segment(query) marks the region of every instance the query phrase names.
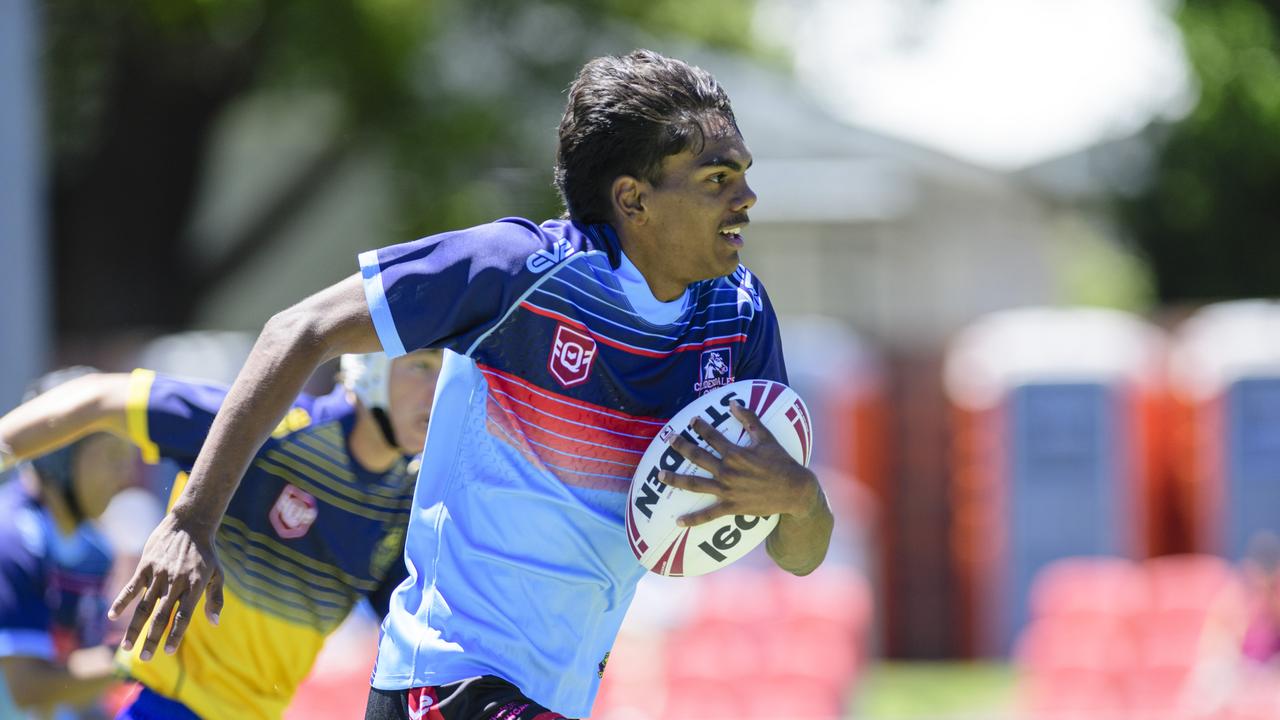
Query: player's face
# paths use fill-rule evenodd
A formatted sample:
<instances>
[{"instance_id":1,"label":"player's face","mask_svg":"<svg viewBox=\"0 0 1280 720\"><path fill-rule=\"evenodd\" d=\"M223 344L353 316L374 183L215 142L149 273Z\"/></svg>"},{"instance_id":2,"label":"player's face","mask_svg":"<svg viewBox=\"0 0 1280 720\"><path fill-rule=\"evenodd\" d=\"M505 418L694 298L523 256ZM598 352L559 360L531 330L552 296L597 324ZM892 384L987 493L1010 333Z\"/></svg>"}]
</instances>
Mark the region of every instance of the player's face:
<instances>
[{"instance_id":1,"label":"player's face","mask_svg":"<svg viewBox=\"0 0 1280 720\"><path fill-rule=\"evenodd\" d=\"M434 351L418 351L395 359L391 362L389 381L389 419L398 442L405 453L418 453L423 449L433 399L441 365L441 355Z\"/></svg>"},{"instance_id":2,"label":"player's face","mask_svg":"<svg viewBox=\"0 0 1280 720\"><path fill-rule=\"evenodd\" d=\"M652 237L663 249L663 257L669 259L663 272L684 284L731 274L739 264L739 250L744 246L743 233L749 221L747 211L755 204L757 197L746 181L746 172L753 160L736 128L723 123L708 125L705 144L664 159L662 181L652 188L646 206Z\"/></svg>"},{"instance_id":3,"label":"player's face","mask_svg":"<svg viewBox=\"0 0 1280 720\"><path fill-rule=\"evenodd\" d=\"M76 454L72 469L77 499L85 516L90 519L100 517L114 496L128 485L134 476L136 451L131 444L112 435L100 433L85 438Z\"/></svg>"}]
</instances>

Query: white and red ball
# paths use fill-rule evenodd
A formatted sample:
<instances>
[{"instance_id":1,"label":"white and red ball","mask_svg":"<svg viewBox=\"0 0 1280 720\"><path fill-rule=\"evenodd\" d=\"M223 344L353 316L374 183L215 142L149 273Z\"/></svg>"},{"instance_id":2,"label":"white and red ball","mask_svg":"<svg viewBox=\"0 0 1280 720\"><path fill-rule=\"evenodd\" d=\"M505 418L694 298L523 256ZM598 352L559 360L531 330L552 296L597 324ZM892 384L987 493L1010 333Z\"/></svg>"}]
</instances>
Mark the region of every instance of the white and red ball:
<instances>
[{"instance_id":1,"label":"white and red ball","mask_svg":"<svg viewBox=\"0 0 1280 720\"><path fill-rule=\"evenodd\" d=\"M736 399L760 416L761 422L794 459L807 466L811 458L813 433L809 412L797 393L782 383L768 380L743 380L717 388L696 399L671 418L649 445L632 478L626 514L626 530L633 553L645 568L665 576L697 576L731 565L764 540L778 523L778 516L724 516L687 529L677 526L678 518L716 503L716 496L669 487L658 479L659 470L706 477L710 474L685 458L668 443L681 433L714 455L718 454L689 427L694 418L701 416L729 440L743 447L753 441L730 411L730 402Z\"/></svg>"}]
</instances>

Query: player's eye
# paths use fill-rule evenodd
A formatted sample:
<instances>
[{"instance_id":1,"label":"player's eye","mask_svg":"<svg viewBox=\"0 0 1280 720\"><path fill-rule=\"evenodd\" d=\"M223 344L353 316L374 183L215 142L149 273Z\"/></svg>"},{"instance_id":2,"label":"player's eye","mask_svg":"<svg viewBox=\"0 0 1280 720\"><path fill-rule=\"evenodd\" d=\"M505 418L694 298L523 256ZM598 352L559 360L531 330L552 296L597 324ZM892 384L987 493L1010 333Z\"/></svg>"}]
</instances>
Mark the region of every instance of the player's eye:
<instances>
[{"instance_id":1,"label":"player's eye","mask_svg":"<svg viewBox=\"0 0 1280 720\"><path fill-rule=\"evenodd\" d=\"M708 180L713 183L717 184L721 184L726 183L728 178L728 174L724 172L719 172L709 177Z\"/></svg>"}]
</instances>

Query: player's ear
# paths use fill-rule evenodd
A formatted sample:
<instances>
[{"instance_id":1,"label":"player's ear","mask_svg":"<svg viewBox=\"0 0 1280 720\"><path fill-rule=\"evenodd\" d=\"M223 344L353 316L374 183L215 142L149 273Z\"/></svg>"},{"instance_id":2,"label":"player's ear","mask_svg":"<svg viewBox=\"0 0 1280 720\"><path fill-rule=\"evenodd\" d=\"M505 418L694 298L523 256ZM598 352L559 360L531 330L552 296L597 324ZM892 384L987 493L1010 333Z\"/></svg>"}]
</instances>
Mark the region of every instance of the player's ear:
<instances>
[{"instance_id":1,"label":"player's ear","mask_svg":"<svg viewBox=\"0 0 1280 720\"><path fill-rule=\"evenodd\" d=\"M623 223L631 223L644 224L647 218L646 207L646 184L631 175L621 175L614 179L610 189L610 197L615 216Z\"/></svg>"}]
</instances>

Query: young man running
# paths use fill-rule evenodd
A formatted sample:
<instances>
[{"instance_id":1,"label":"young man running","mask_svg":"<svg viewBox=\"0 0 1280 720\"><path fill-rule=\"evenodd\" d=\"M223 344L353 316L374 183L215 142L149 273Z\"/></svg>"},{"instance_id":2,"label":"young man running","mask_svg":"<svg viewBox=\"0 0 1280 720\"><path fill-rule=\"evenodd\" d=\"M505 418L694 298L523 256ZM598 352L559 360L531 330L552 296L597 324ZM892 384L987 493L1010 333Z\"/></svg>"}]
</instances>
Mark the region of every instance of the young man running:
<instances>
[{"instance_id":1,"label":"young man running","mask_svg":"<svg viewBox=\"0 0 1280 720\"><path fill-rule=\"evenodd\" d=\"M611 645L643 571L624 537L624 510L630 476L644 449L666 420L700 393L739 378L787 379L774 314L764 289L738 259L755 194L745 180L751 161L725 92L708 73L648 51L589 61L571 87L560 133L556 178L569 218L539 223L513 218L362 254L359 272L269 320L196 462L191 482L152 537L134 579L114 605L142 596L126 636L158 647L168 618L177 611L167 644L179 643L192 608L218 571L211 534L246 465L312 369L333 353L383 349L392 356L423 347L448 348L436 402L451 421L431 426L411 515L406 550L410 577L395 593L383 630L367 718L540 720L589 714ZM712 473L710 478L663 476L668 484L715 494L718 503L685 519L694 524L723 514L782 515L766 546L778 566L803 575L823 561L833 522L817 477L793 460L744 407L733 408L755 441L739 449L703 423L694 427L721 455L719 459L679 438L673 446ZM707 365L725 368L719 377L702 377Z\"/></svg>"}]
</instances>

